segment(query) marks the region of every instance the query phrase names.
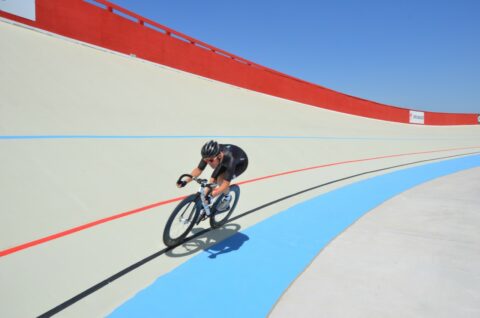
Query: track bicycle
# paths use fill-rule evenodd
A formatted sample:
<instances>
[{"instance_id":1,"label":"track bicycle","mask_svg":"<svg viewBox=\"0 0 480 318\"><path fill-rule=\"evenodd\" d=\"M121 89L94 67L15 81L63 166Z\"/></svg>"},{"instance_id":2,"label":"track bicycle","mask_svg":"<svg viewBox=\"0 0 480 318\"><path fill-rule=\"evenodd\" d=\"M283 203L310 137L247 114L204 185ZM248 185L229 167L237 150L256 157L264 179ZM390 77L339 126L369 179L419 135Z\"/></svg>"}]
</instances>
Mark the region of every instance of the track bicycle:
<instances>
[{"instance_id":1,"label":"track bicycle","mask_svg":"<svg viewBox=\"0 0 480 318\"><path fill-rule=\"evenodd\" d=\"M223 199L225 195L224 192L214 200L207 195L207 187L211 190L219 185L215 183L208 183L208 179L202 179L186 174L182 174L176 183L180 183L184 177L190 177L200 185L199 190L195 193L188 196L181 201L175 208L167 221L163 235L163 241L166 246L171 247L181 244L185 239L194 226L199 224L203 219L203 213L209 215L210 226L215 229L220 227L226 223L233 212L238 202L240 194L240 189L238 185L231 185L229 191L231 197L230 204L230 208L221 212L217 211L217 206Z\"/></svg>"}]
</instances>

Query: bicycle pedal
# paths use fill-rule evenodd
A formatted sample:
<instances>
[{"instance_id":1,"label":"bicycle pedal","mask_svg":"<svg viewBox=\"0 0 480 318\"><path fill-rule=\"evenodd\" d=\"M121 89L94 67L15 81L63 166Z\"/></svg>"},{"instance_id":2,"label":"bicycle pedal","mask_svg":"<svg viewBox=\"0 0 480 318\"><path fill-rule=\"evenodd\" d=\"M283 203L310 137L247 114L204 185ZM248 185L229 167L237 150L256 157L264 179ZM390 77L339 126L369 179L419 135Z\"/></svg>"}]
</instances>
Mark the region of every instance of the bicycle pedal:
<instances>
[{"instance_id":1,"label":"bicycle pedal","mask_svg":"<svg viewBox=\"0 0 480 318\"><path fill-rule=\"evenodd\" d=\"M207 220L209 217L209 215L208 215L204 212L203 211L199 217L199 221L197 222L201 222Z\"/></svg>"}]
</instances>

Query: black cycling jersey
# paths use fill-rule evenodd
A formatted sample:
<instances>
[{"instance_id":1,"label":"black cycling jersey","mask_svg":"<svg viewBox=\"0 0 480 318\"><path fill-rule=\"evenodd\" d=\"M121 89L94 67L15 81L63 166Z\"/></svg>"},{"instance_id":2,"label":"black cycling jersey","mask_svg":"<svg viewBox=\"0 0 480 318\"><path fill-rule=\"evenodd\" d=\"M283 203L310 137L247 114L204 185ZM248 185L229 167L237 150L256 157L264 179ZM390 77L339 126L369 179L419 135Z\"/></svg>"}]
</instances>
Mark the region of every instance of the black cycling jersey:
<instances>
[{"instance_id":1,"label":"black cycling jersey","mask_svg":"<svg viewBox=\"0 0 480 318\"><path fill-rule=\"evenodd\" d=\"M212 173L211 178L217 179L219 175L224 174L224 180L231 181L245 171L248 165L248 158L245 152L239 147L234 145L228 144L220 144L220 151L224 153L223 159ZM203 171L207 165L207 162L202 158L198 165L198 168Z\"/></svg>"}]
</instances>

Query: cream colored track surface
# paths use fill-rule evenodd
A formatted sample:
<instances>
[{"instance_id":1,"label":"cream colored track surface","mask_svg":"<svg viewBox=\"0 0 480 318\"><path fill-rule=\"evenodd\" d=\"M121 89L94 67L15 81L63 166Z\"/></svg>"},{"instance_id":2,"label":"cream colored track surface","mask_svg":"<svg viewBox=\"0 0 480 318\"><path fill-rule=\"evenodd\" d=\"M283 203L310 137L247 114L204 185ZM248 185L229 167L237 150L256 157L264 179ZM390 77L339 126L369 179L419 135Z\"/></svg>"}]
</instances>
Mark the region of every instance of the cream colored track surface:
<instances>
[{"instance_id":1,"label":"cream colored track surface","mask_svg":"<svg viewBox=\"0 0 480 318\"><path fill-rule=\"evenodd\" d=\"M242 195L235 216L301 190L361 173L402 164L480 151L480 126L432 127L385 122L342 114L246 90L8 23L0 20L0 151L1 155L0 178L0 249L5 250L91 222L191 193L195 188L177 189L174 184L179 175L190 171L198 163L200 146L213 135L222 143L235 143L247 151L250 162L248 169L238 182L315 166L323 167L256 181L241 186ZM108 222L0 257L0 317L30 317L44 313L142 259L164 249L161 237L165 222L176 203L171 203ZM103 316L160 276L195 255L179 247L172 253L163 254L61 311L58 316L75 317ZM240 231L290 206L346 184L384 172L380 171L332 183L258 210L235 221ZM203 238L212 242L220 240L221 231L211 231ZM155 136L151 138L127 138L125 137Z\"/></svg>"}]
</instances>

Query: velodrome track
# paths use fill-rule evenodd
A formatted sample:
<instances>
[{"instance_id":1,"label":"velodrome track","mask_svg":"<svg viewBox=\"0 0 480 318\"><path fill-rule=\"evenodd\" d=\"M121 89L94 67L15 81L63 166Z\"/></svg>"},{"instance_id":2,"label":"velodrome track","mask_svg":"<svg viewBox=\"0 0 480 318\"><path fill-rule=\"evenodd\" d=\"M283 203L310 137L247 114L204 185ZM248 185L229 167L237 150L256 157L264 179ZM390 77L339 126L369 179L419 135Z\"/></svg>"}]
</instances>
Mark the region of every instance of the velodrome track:
<instances>
[{"instance_id":1,"label":"velodrome track","mask_svg":"<svg viewBox=\"0 0 480 318\"><path fill-rule=\"evenodd\" d=\"M475 167L480 149L480 126L423 126L386 122L333 112L242 89L9 23L0 21L1 55L0 143L2 158L0 185L2 190L0 245L1 300L0 317L29 317L47 313L70 317L106 316L160 277L172 277L179 269L191 267L214 244L226 238L252 232L238 250L218 256L213 262L226 260L256 245L254 229L286 210L306 201L382 175L448 161L466 159L450 170L441 167L439 174ZM232 222L223 229L206 232L184 246L166 252L161 239L163 225L179 198L196 190L193 186L179 191L173 184L180 174L190 171L198 163L200 146L209 139L241 145L249 155L250 165L246 173L239 178L242 194ZM210 284L200 285L206 294L220 280L234 276L245 263L239 262L218 279L211 265L198 271L198 277L209 277ZM263 235L289 258L289 250L278 239L287 233L273 229ZM200 296L186 294L191 287L178 280L178 290L171 293L186 301ZM229 299L228 305L248 308L243 297ZM289 230L293 233L303 233L300 225ZM390 186L388 182L377 187L379 192ZM355 199L373 196L371 191ZM277 299L273 299L264 307L272 306ZM211 296L203 302L206 310ZM271 269L280 265L272 261ZM249 291L261 286L250 285Z\"/></svg>"}]
</instances>

